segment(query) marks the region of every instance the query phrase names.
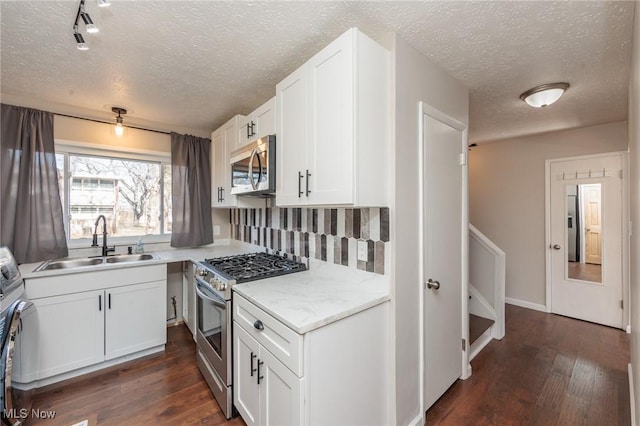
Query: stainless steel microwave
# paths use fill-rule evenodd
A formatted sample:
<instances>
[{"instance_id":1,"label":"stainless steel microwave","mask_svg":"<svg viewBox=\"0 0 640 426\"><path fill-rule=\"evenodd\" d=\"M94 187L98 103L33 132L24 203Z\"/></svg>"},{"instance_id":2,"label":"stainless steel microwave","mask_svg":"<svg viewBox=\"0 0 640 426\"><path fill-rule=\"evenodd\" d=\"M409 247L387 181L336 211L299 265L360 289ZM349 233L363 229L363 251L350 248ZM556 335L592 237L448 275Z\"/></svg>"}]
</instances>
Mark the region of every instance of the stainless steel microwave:
<instances>
[{"instance_id":1,"label":"stainless steel microwave","mask_svg":"<svg viewBox=\"0 0 640 426\"><path fill-rule=\"evenodd\" d=\"M231 169L231 181L232 183L231 194L242 195L266 195L275 193L275 135L269 135L255 141L239 149L232 152L230 157Z\"/></svg>"}]
</instances>

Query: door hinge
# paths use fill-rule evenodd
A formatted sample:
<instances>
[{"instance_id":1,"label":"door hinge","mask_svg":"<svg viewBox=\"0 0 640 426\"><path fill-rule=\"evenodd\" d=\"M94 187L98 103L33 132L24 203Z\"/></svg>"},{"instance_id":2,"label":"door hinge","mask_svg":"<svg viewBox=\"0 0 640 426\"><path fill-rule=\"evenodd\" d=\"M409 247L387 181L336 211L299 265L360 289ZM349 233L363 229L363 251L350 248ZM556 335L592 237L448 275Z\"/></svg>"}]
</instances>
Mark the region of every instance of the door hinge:
<instances>
[{"instance_id":1,"label":"door hinge","mask_svg":"<svg viewBox=\"0 0 640 426\"><path fill-rule=\"evenodd\" d=\"M459 165L466 165L467 163L467 153L465 152L459 154Z\"/></svg>"},{"instance_id":2,"label":"door hinge","mask_svg":"<svg viewBox=\"0 0 640 426\"><path fill-rule=\"evenodd\" d=\"M624 305L623 300L620 300L620 309L624 309Z\"/></svg>"},{"instance_id":3,"label":"door hinge","mask_svg":"<svg viewBox=\"0 0 640 426\"><path fill-rule=\"evenodd\" d=\"M623 169L620 169L619 171L619 175L620 179L623 179Z\"/></svg>"},{"instance_id":4,"label":"door hinge","mask_svg":"<svg viewBox=\"0 0 640 426\"><path fill-rule=\"evenodd\" d=\"M463 337L463 339L461 339L461 345L462 351L466 351L466 341Z\"/></svg>"}]
</instances>

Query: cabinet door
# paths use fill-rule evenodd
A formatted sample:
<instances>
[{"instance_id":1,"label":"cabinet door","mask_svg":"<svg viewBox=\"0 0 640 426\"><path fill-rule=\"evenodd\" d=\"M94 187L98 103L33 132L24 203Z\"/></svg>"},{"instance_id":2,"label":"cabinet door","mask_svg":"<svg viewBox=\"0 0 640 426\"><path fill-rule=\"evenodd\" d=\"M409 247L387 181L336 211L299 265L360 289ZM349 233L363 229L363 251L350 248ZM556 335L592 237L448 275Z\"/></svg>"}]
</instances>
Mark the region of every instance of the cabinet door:
<instances>
[{"instance_id":1,"label":"cabinet door","mask_svg":"<svg viewBox=\"0 0 640 426\"><path fill-rule=\"evenodd\" d=\"M105 299L103 290L98 290L59 296L49 297L32 300L37 309L39 337L39 366L37 378L42 379L104 361L104 319Z\"/></svg>"},{"instance_id":2,"label":"cabinet door","mask_svg":"<svg viewBox=\"0 0 640 426\"><path fill-rule=\"evenodd\" d=\"M166 281L155 281L146 283L107 289L106 294L106 320L105 329L106 337L105 341L106 347L105 351L106 359L111 359L146 349L166 343Z\"/></svg>"},{"instance_id":3,"label":"cabinet door","mask_svg":"<svg viewBox=\"0 0 640 426\"><path fill-rule=\"evenodd\" d=\"M298 176L305 173L306 168L307 120L307 89L305 81L305 67L303 66L291 74L276 86L276 116L277 152L276 205L303 205L308 202L305 193L301 195L299 191L304 191L304 174L302 180Z\"/></svg>"},{"instance_id":4,"label":"cabinet door","mask_svg":"<svg viewBox=\"0 0 640 426\"><path fill-rule=\"evenodd\" d=\"M258 139L268 135L275 134L276 132L275 127L275 97L274 97L254 111L251 115L255 125L254 130L255 134L252 138L252 140Z\"/></svg>"},{"instance_id":5,"label":"cabinet door","mask_svg":"<svg viewBox=\"0 0 640 426\"><path fill-rule=\"evenodd\" d=\"M241 118L238 123L236 137L237 142L233 149L236 149L245 145L246 145L253 140L251 124L252 120L255 125L255 121L251 115Z\"/></svg>"},{"instance_id":6,"label":"cabinet door","mask_svg":"<svg viewBox=\"0 0 640 426\"><path fill-rule=\"evenodd\" d=\"M225 144L223 131L220 129L212 133L211 146L212 189L212 207L221 207L223 200L223 195L220 188L224 188L225 164Z\"/></svg>"},{"instance_id":7,"label":"cabinet door","mask_svg":"<svg viewBox=\"0 0 640 426\"><path fill-rule=\"evenodd\" d=\"M261 424L266 426L273 425L298 425L303 424L302 414L303 415L302 379L299 378L279 361L269 352L262 347L260 349L259 360L264 363L260 367L260 374L265 377L260 381L261 414L260 414Z\"/></svg>"},{"instance_id":8,"label":"cabinet door","mask_svg":"<svg viewBox=\"0 0 640 426\"><path fill-rule=\"evenodd\" d=\"M238 115L226 123L222 128L224 143L224 157L221 165L221 169L223 174L223 182L222 199L221 206L232 207L237 205L237 199L235 195L231 195L231 175L230 154L238 148L238 133L237 135L238 124L243 117Z\"/></svg>"},{"instance_id":9,"label":"cabinet door","mask_svg":"<svg viewBox=\"0 0 640 426\"><path fill-rule=\"evenodd\" d=\"M309 204L353 204L354 172L355 123L354 116L354 42L355 32L351 30L341 36L308 61L309 119L309 128L307 156L307 162L310 174L309 181Z\"/></svg>"},{"instance_id":10,"label":"cabinet door","mask_svg":"<svg viewBox=\"0 0 640 426\"><path fill-rule=\"evenodd\" d=\"M260 391L257 382L257 370L259 350L259 345L256 340L247 333L247 332L234 321L234 372L233 377L234 405L248 426L262 424L259 419Z\"/></svg>"}]
</instances>

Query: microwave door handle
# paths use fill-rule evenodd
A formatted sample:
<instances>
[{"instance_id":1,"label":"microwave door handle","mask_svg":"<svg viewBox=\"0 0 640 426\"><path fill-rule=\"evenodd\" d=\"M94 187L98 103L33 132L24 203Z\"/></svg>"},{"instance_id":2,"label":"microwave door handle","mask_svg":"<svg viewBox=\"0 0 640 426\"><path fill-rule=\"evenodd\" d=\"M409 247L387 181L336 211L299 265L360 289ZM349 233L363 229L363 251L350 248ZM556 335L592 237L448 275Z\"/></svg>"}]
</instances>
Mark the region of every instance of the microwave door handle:
<instances>
[{"instance_id":1,"label":"microwave door handle","mask_svg":"<svg viewBox=\"0 0 640 426\"><path fill-rule=\"evenodd\" d=\"M226 304L221 302L220 301L216 299L206 295L200 288L202 284L196 282L196 286L195 289L198 296L212 303L217 306L222 308L226 308Z\"/></svg>"},{"instance_id":2,"label":"microwave door handle","mask_svg":"<svg viewBox=\"0 0 640 426\"><path fill-rule=\"evenodd\" d=\"M257 154L257 148L254 148L251 154L249 162L249 179L253 190L257 190L255 181L253 177L253 162L254 158Z\"/></svg>"}]
</instances>

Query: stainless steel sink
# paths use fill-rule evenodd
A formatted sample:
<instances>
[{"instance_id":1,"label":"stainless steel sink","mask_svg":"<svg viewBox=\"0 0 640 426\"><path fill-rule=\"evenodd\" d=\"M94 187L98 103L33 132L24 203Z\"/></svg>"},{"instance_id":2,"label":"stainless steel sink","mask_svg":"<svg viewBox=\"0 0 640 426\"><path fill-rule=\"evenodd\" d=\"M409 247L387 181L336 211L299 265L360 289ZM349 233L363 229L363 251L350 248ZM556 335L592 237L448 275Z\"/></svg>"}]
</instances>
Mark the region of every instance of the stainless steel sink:
<instances>
[{"instance_id":1,"label":"stainless steel sink","mask_svg":"<svg viewBox=\"0 0 640 426\"><path fill-rule=\"evenodd\" d=\"M44 262L35 269L34 272L84 267L137 262L150 260L159 258L156 255L148 253L143 254L123 255L117 255L104 257L82 258L62 260L49 260Z\"/></svg>"},{"instance_id":2,"label":"stainless steel sink","mask_svg":"<svg viewBox=\"0 0 640 426\"><path fill-rule=\"evenodd\" d=\"M50 270L66 269L82 267L90 266L99 265L103 263L103 258L82 258L80 259L58 260L52 260L46 261L36 268L34 272Z\"/></svg>"},{"instance_id":3,"label":"stainless steel sink","mask_svg":"<svg viewBox=\"0 0 640 426\"><path fill-rule=\"evenodd\" d=\"M155 259L156 256L149 254L134 254L132 255L121 255L110 257L105 258L107 264L111 264L118 263L135 262Z\"/></svg>"}]
</instances>

